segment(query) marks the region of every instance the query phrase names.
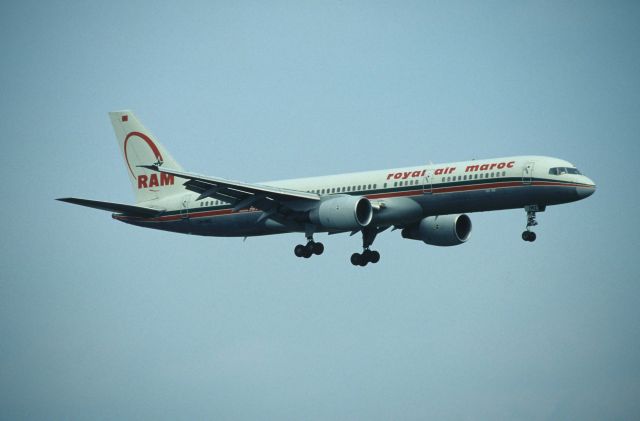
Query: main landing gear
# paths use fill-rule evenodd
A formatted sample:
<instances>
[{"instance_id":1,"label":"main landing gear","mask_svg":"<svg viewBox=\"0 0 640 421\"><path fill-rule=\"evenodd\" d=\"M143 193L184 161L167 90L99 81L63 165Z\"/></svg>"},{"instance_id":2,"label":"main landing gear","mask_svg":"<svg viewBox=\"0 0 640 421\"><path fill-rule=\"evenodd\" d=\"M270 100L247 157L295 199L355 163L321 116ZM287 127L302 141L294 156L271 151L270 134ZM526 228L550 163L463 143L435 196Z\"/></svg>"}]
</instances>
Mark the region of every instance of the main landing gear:
<instances>
[{"instance_id":1,"label":"main landing gear","mask_svg":"<svg viewBox=\"0 0 640 421\"><path fill-rule=\"evenodd\" d=\"M313 234L312 230L308 230L306 234L307 241L306 245L299 244L295 246L294 250L294 254L298 257L309 258L313 255L321 255L324 251L324 245L320 242L315 242L313 239Z\"/></svg>"},{"instance_id":2,"label":"main landing gear","mask_svg":"<svg viewBox=\"0 0 640 421\"><path fill-rule=\"evenodd\" d=\"M365 266L369 263L377 263L380 259L380 252L373 250L369 249L378 233L382 231L375 227L367 227L362 230L363 242L363 253L356 253L352 254L350 261L355 266Z\"/></svg>"},{"instance_id":3,"label":"main landing gear","mask_svg":"<svg viewBox=\"0 0 640 421\"><path fill-rule=\"evenodd\" d=\"M527 213L527 221L526 230L522 234L522 239L528 242L532 242L536 240L536 233L530 230L531 227L538 225L538 223L536 220L536 212L540 211L540 212L544 211L544 207L541 207L534 205L530 206L526 206L525 210Z\"/></svg>"},{"instance_id":4,"label":"main landing gear","mask_svg":"<svg viewBox=\"0 0 640 421\"><path fill-rule=\"evenodd\" d=\"M324 247L323 243L311 240L305 245L299 244L295 246L294 250L294 254L298 257L310 258L313 255L321 255L324 251Z\"/></svg>"},{"instance_id":5,"label":"main landing gear","mask_svg":"<svg viewBox=\"0 0 640 421\"><path fill-rule=\"evenodd\" d=\"M380 259L380 252L372 250L368 249L364 249L362 254L358 253L353 253L350 260L354 266L365 266L369 263L377 263Z\"/></svg>"}]
</instances>

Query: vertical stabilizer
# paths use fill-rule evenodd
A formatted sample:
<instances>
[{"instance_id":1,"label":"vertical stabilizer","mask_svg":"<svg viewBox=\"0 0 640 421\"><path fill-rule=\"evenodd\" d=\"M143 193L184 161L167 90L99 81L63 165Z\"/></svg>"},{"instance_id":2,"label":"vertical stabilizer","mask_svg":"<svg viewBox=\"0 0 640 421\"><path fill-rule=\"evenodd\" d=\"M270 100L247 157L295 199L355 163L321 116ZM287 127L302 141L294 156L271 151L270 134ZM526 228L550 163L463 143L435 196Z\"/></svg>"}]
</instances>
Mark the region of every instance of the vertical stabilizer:
<instances>
[{"instance_id":1,"label":"vertical stabilizer","mask_svg":"<svg viewBox=\"0 0 640 421\"><path fill-rule=\"evenodd\" d=\"M185 192L181 182L175 180L173 176L152 171L138 166L155 164L167 168L182 170L182 168L156 138L141 124L132 111L124 110L109 113L118 143L125 162L125 167L132 184L137 203L158 199Z\"/></svg>"}]
</instances>

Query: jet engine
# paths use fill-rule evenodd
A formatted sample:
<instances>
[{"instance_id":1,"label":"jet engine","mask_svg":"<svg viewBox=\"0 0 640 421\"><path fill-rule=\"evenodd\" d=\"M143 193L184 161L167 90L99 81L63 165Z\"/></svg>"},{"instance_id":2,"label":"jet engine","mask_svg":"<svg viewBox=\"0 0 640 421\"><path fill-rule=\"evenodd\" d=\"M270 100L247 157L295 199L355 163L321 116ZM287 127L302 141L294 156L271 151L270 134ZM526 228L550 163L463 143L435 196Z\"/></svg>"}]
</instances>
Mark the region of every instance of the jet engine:
<instances>
[{"instance_id":1,"label":"jet engine","mask_svg":"<svg viewBox=\"0 0 640 421\"><path fill-rule=\"evenodd\" d=\"M313 223L329 229L346 230L358 230L366 226L371 222L373 215L373 210L370 202L366 197L350 196L337 196L323 201L314 209L309 214L310 219Z\"/></svg>"},{"instance_id":2,"label":"jet engine","mask_svg":"<svg viewBox=\"0 0 640 421\"><path fill-rule=\"evenodd\" d=\"M429 245L444 246L452 246L461 244L467 241L471 233L472 225L470 218L464 214L458 215L450 215L432 216L424 218L416 225L402 229L402 236L409 239L420 240Z\"/></svg>"}]
</instances>

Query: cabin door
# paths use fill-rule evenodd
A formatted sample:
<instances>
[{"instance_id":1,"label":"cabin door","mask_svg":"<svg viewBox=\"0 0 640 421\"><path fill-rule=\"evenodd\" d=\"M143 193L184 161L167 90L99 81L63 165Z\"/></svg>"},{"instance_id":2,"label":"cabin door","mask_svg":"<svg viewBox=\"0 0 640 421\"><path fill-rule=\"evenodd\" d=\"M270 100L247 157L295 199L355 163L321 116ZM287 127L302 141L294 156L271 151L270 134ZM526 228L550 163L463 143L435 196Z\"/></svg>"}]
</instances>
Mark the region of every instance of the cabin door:
<instances>
[{"instance_id":1,"label":"cabin door","mask_svg":"<svg viewBox=\"0 0 640 421\"><path fill-rule=\"evenodd\" d=\"M523 184L531 184L533 175L534 167L534 162L527 162L524 167L523 169L523 173L522 178Z\"/></svg>"},{"instance_id":2,"label":"cabin door","mask_svg":"<svg viewBox=\"0 0 640 421\"><path fill-rule=\"evenodd\" d=\"M189 197L185 196L183 199L181 208L180 212L182 220L183 219L185 219L189 218Z\"/></svg>"},{"instance_id":3,"label":"cabin door","mask_svg":"<svg viewBox=\"0 0 640 421\"><path fill-rule=\"evenodd\" d=\"M432 192L432 185L433 177L432 172L430 169L426 171L426 175L424 176L423 185L423 193L426 194L431 194Z\"/></svg>"}]
</instances>

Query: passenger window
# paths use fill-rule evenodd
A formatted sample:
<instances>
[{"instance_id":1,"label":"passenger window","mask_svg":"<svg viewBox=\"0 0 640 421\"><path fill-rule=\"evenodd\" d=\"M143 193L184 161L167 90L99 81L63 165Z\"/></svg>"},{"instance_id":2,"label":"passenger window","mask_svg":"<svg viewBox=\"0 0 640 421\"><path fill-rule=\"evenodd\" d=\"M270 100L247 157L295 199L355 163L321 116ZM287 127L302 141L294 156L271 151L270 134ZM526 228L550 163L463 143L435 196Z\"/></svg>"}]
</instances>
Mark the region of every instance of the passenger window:
<instances>
[{"instance_id":1,"label":"passenger window","mask_svg":"<svg viewBox=\"0 0 640 421\"><path fill-rule=\"evenodd\" d=\"M377 188L377 184L373 184L373 189L376 189Z\"/></svg>"},{"instance_id":2,"label":"passenger window","mask_svg":"<svg viewBox=\"0 0 640 421\"><path fill-rule=\"evenodd\" d=\"M387 183L384 183L383 188L387 188Z\"/></svg>"},{"instance_id":3,"label":"passenger window","mask_svg":"<svg viewBox=\"0 0 640 421\"><path fill-rule=\"evenodd\" d=\"M447 177L447 182L450 182L450 177Z\"/></svg>"},{"instance_id":4,"label":"passenger window","mask_svg":"<svg viewBox=\"0 0 640 421\"><path fill-rule=\"evenodd\" d=\"M478 179L478 174L475 174L474 177L474 179Z\"/></svg>"},{"instance_id":5,"label":"passenger window","mask_svg":"<svg viewBox=\"0 0 640 421\"><path fill-rule=\"evenodd\" d=\"M467 177L465 174L463 177L463 180L466 180L467 178Z\"/></svg>"},{"instance_id":6,"label":"passenger window","mask_svg":"<svg viewBox=\"0 0 640 421\"><path fill-rule=\"evenodd\" d=\"M394 187L397 187L397 182L394 182Z\"/></svg>"}]
</instances>

